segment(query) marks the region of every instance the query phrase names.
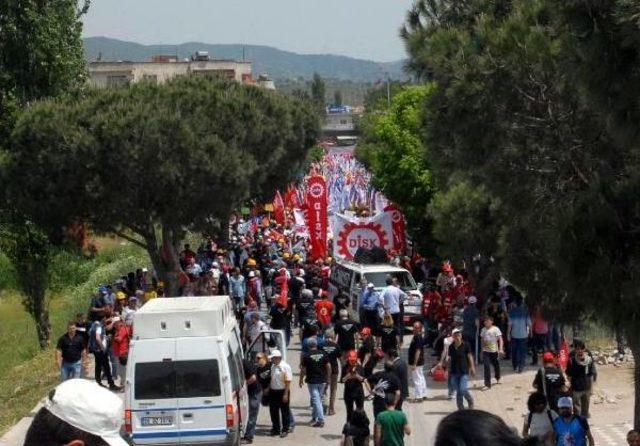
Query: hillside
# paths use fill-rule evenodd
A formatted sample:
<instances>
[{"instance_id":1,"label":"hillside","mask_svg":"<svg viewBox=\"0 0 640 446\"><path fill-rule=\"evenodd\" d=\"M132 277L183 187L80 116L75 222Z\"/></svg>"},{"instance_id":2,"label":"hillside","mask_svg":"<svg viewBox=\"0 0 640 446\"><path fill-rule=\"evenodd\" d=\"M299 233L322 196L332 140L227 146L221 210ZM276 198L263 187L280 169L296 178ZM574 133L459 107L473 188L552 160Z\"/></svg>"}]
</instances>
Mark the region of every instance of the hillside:
<instances>
[{"instance_id":1,"label":"hillside","mask_svg":"<svg viewBox=\"0 0 640 446\"><path fill-rule=\"evenodd\" d=\"M363 82L374 82L384 79L387 75L393 79L403 79L407 77L402 70L402 61L384 63L333 55L305 55L289 52L266 46L233 44L210 44L191 42L175 45L145 45L102 37L90 37L84 39L85 57L88 61L96 60L99 55L105 60L129 60L138 61L147 60L153 55L162 54L177 55L181 58L186 58L198 51L208 51L214 58L242 59L244 49L246 59L252 61L254 74L266 74L277 80L302 78L310 79L315 71L325 78Z\"/></svg>"}]
</instances>

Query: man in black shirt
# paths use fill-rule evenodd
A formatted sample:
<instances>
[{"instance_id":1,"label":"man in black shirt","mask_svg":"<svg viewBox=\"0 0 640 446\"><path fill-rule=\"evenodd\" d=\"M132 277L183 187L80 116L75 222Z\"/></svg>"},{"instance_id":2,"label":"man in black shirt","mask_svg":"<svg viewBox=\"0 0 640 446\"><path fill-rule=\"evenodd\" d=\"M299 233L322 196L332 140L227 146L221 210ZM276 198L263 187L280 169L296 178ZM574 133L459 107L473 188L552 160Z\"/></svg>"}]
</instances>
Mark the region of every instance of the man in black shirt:
<instances>
[{"instance_id":1,"label":"man in black shirt","mask_svg":"<svg viewBox=\"0 0 640 446\"><path fill-rule=\"evenodd\" d=\"M378 372L370 376L367 380L371 389L372 394L374 395L373 402L374 419L376 419L378 414L386 410L386 401L385 403L386 393L396 393L396 401L401 398L401 384L397 377L393 371L393 363L387 359L384 366L384 371Z\"/></svg>"},{"instance_id":2,"label":"man in black shirt","mask_svg":"<svg viewBox=\"0 0 640 446\"><path fill-rule=\"evenodd\" d=\"M338 361L341 356L341 350L335 340L335 334L331 331L327 331L325 334L325 342L320 349L325 352L331 366L331 373L328 385L329 385L329 404L327 414L330 416L335 414L335 401L339 371Z\"/></svg>"},{"instance_id":3,"label":"man in black shirt","mask_svg":"<svg viewBox=\"0 0 640 446\"><path fill-rule=\"evenodd\" d=\"M244 358L243 363L244 374L246 382L249 401L249 412L244 439L246 444L252 444L255 433L256 424L261 402L261 385L257 373L257 367L250 361Z\"/></svg>"},{"instance_id":4,"label":"man in black shirt","mask_svg":"<svg viewBox=\"0 0 640 446\"><path fill-rule=\"evenodd\" d=\"M283 306L280 302L276 302L271 308L269 313L271 317L270 323L270 327L275 330L284 330L286 337L286 341L287 347L290 340L288 327L290 327L290 316L289 309L285 306Z\"/></svg>"},{"instance_id":5,"label":"man in black shirt","mask_svg":"<svg viewBox=\"0 0 640 446\"><path fill-rule=\"evenodd\" d=\"M303 289L301 292L301 296L296 306L297 311L298 315L298 321L301 326L309 319L315 319L315 312L313 294L310 289Z\"/></svg>"},{"instance_id":6,"label":"man in black shirt","mask_svg":"<svg viewBox=\"0 0 640 446\"><path fill-rule=\"evenodd\" d=\"M422 324L416 321L413 325L413 336L409 347L408 360L414 392L414 397L413 401L418 402L426 399L426 382L423 371L424 359L424 347L425 339L422 332Z\"/></svg>"},{"instance_id":7,"label":"man in black shirt","mask_svg":"<svg viewBox=\"0 0 640 446\"><path fill-rule=\"evenodd\" d=\"M456 402L459 410L464 409L463 398L466 399L470 409L474 408L474 401L468 389L468 384L469 374L475 375L474 363L470 347L467 343L462 340L462 333L459 328L455 328L452 332L453 341L448 350L448 358L451 383L452 387L456 392Z\"/></svg>"},{"instance_id":8,"label":"man in black shirt","mask_svg":"<svg viewBox=\"0 0 640 446\"><path fill-rule=\"evenodd\" d=\"M87 362L87 344L84 337L77 333L75 322L69 321L67 327L67 332L59 338L56 348L56 361L60 371L61 382L63 382L69 379L81 377L81 372L83 365L86 370Z\"/></svg>"},{"instance_id":9,"label":"man in black shirt","mask_svg":"<svg viewBox=\"0 0 640 446\"><path fill-rule=\"evenodd\" d=\"M336 340L344 356L345 354L351 350L355 350L355 336L359 328L358 323L355 321L349 318L347 310L340 310L339 314L340 318L336 323L334 328L336 336Z\"/></svg>"},{"instance_id":10,"label":"man in black shirt","mask_svg":"<svg viewBox=\"0 0 640 446\"><path fill-rule=\"evenodd\" d=\"M563 373L558 366L555 365L555 358L552 352L545 352L542 357L543 365L538 371L533 382L533 387L535 388L546 397L550 409L558 412L558 400L566 390L566 385Z\"/></svg>"},{"instance_id":11,"label":"man in black shirt","mask_svg":"<svg viewBox=\"0 0 640 446\"><path fill-rule=\"evenodd\" d=\"M313 336L307 340L307 346L310 351L301 358L301 368L299 386L302 387L306 376L306 381L310 397L310 401L312 408L312 427L324 427L324 414L322 402L322 397L327 383L331 375L331 367L329 359L324 351L318 349L317 341Z\"/></svg>"},{"instance_id":12,"label":"man in black shirt","mask_svg":"<svg viewBox=\"0 0 640 446\"><path fill-rule=\"evenodd\" d=\"M365 377L370 377L377 362L377 359L375 355L375 347L374 340L371 334L371 330L369 327L365 327L360 331L362 343L358 351L358 357L365 371Z\"/></svg>"},{"instance_id":13,"label":"man in black shirt","mask_svg":"<svg viewBox=\"0 0 640 446\"><path fill-rule=\"evenodd\" d=\"M347 415L347 422L350 422L354 409L354 404L357 409L363 410L364 406L364 391L363 384L365 381L364 370L358 362L356 350L352 350L347 353L345 366L343 366L341 383L344 383L344 392L343 396L345 403Z\"/></svg>"},{"instance_id":14,"label":"man in black shirt","mask_svg":"<svg viewBox=\"0 0 640 446\"><path fill-rule=\"evenodd\" d=\"M402 410L403 401L409 397L408 374L408 366L406 361L401 358L397 349L390 349L387 355L389 360L391 360L393 364L393 372L397 377L400 383L400 399L395 403L396 410Z\"/></svg>"},{"instance_id":15,"label":"man in black shirt","mask_svg":"<svg viewBox=\"0 0 640 446\"><path fill-rule=\"evenodd\" d=\"M338 293L333 300L335 310L334 317L334 322L337 322L341 310L347 310L351 302L349 296L343 293Z\"/></svg>"}]
</instances>

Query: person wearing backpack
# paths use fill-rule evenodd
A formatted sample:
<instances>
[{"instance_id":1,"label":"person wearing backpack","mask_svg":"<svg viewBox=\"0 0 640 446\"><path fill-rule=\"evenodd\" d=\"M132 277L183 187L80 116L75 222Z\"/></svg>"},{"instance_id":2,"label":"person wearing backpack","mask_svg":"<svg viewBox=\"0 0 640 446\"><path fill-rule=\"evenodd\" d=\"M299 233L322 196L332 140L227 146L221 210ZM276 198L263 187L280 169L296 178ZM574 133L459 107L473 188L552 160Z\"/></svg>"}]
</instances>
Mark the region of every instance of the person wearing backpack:
<instances>
[{"instance_id":1,"label":"person wearing backpack","mask_svg":"<svg viewBox=\"0 0 640 446\"><path fill-rule=\"evenodd\" d=\"M522 434L524 438L532 437L536 438L541 446L554 446L553 434L554 430L553 425L554 421L558 417L557 413L547 408L547 399L544 394L537 392L533 392L529 397L527 404L529 412L525 420Z\"/></svg>"},{"instance_id":2,"label":"person wearing backpack","mask_svg":"<svg viewBox=\"0 0 640 446\"><path fill-rule=\"evenodd\" d=\"M555 446L591 446L595 446L594 438L591 432L586 418L579 415L575 415L573 411L573 400L569 397L563 397L558 400L559 417L555 419L553 424L554 432L553 437Z\"/></svg>"},{"instance_id":3,"label":"person wearing backpack","mask_svg":"<svg viewBox=\"0 0 640 446\"><path fill-rule=\"evenodd\" d=\"M555 411L558 410L557 402L560 397L566 394L566 382L562 370L555 364L556 360L552 352L545 352L542 357L543 365L538 371L533 382L533 387L547 398L549 408Z\"/></svg>"}]
</instances>

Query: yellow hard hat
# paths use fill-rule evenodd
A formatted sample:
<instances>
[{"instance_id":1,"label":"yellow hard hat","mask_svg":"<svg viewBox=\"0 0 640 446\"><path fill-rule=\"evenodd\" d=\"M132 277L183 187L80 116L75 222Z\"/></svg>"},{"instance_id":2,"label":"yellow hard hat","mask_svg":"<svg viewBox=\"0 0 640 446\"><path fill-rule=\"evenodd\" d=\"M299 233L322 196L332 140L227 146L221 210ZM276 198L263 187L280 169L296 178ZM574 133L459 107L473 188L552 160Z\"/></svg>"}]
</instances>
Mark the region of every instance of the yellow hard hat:
<instances>
[{"instance_id":1,"label":"yellow hard hat","mask_svg":"<svg viewBox=\"0 0 640 446\"><path fill-rule=\"evenodd\" d=\"M256 260L252 259L254 258L249 258L247 261L247 266L256 266L257 264Z\"/></svg>"},{"instance_id":2,"label":"yellow hard hat","mask_svg":"<svg viewBox=\"0 0 640 446\"><path fill-rule=\"evenodd\" d=\"M285 259L289 259L291 257L290 253L286 252L283 254L283 258Z\"/></svg>"},{"instance_id":3,"label":"yellow hard hat","mask_svg":"<svg viewBox=\"0 0 640 446\"><path fill-rule=\"evenodd\" d=\"M117 301L118 300L124 300L126 297L125 293L121 291L118 291L116 294Z\"/></svg>"},{"instance_id":4,"label":"yellow hard hat","mask_svg":"<svg viewBox=\"0 0 640 446\"><path fill-rule=\"evenodd\" d=\"M296 261L300 260L301 256L300 258L300 255L296 254L293 256L293 260Z\"/></svg>"}]
</instances>

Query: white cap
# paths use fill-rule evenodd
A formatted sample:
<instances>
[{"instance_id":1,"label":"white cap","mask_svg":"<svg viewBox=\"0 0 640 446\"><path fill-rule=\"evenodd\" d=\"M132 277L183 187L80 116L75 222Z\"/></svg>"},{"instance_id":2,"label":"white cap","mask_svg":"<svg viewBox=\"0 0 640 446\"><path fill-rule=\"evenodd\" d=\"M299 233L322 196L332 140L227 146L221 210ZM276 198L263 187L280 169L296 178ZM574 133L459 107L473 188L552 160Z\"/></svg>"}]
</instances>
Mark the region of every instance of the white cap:
<instances>
[{"instance_id":1,"label":"white cap","mask_svg":"<svg viewBox=\"0 0 640 446\"><path fill-rule=\"evenodd\" d=\"M149 272L148 271L148 269L146 268L142 268L142 272L145 273Z\"/></svg>"},{"instance_id":2,"label":"white cap","mask_svg":"<svg viewBox=\"0 0 640 446\"><path fill-rule=\"evenodd\" d=\"M571 398L569 397L562 397L558 399L558 403L557 404L558 408L573 408L573 402Z\"/></svg>"},{"instance_id":3,"label":"white cap","mask_svg":"<svg viewBox=\"0 0 640 446\"><path fill-rule=\"evenodd\" d=\"M373 288L375 287L373 283L368 283L367 286L367 288Z\"/></svg>"},{"instance_id":4,"label":"white cap","mask_svg":"<svg viewBox=\"0 0 640 446\"><path fill-rule=\"evenodd\" d=\"M477 303L477 298L474 296L470 296L468 299L469 304L473 304Z\"/></svg>"},{"instance_id":5,"label":"white cap","mask_svg":"<svg viewBox=\"0 0 640 446\"><path fill-rule=\"evenodd\" d=\"M255 275L254 271L250 271L248 275L249 278L251 278L255 277Z\"/></svg>"},{"instance_id":6,"label":"white cap","mask_svg":"<svg viewBox=\"0 0 640 446\"><path fill-rule=\"evenodd\" d=\"M462 333L462 330L459 328L454 328L452 331L452 336L453 334Z\"/></svg>"},{"instance_id":7,"label":"white cap","mask_svg":"<svg viewBox=\"0 0 640 446\"><path fill-rule=\"evenodd\" d=\"M121 399L116 395L105 388L92 381L81 379L71 379L62 383L56 388L52 398L46 400L45 406L52 414L71 425L83 431L100 437L111 446L128 446L120 434L124 411Z\"/></svg>"},{"instance_id":8,"label":"white cap","mask_svg":"<svg viewBox=\"0 0 640 446\"><path fill-rule=\"evenodd\" d=\"M282 357L282 353L277 349L274 349L269 356L269 360L270 359L277 357Z\"/></svg>"}]
</instances>

